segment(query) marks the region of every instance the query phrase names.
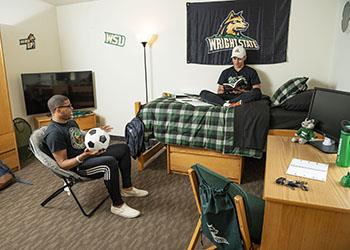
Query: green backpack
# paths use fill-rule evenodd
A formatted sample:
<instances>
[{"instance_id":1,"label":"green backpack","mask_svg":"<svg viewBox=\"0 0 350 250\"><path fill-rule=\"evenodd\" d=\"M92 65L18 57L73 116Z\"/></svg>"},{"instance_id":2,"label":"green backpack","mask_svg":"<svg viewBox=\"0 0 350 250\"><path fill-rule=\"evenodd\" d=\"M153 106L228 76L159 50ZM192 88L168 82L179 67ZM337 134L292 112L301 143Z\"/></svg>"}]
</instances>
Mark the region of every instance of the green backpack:
<instances>
[{"instance_id":1,"label":"green backpack","mask_svg":"<svg viewBox=\"0 0 350 250\"><path fill-rule=\"evenodd\" d=\"M234 203L229 193L229 188L231 183L232 182L222 177L219 181L215 180L215 176L210 176L213 172L197 164L191 167L196 171L199 183L199 192L202 208L202 215L201 219L202 223L202 232L218 249L243 250L242 242L240 235Z\"/></svg>"}]
</instances>

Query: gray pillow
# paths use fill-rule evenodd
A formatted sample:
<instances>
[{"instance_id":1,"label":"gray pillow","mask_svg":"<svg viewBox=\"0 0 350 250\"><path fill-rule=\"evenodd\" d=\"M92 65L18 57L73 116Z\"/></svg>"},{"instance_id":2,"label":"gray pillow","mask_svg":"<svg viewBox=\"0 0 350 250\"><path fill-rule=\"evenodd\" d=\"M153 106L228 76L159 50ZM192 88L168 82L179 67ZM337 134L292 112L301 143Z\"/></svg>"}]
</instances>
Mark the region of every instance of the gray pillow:
<instances>
[{"instance_id":1,"label":"gray pillow","mask_svg":"<svg viewBox=\"0 0 350 250\"><path fill-rule=\"evenodd\" d=\"M314 91L313 89L300 93L286 100L280 107L286 110L291 111L308 111Z\"/></svg>"}]
</instances>

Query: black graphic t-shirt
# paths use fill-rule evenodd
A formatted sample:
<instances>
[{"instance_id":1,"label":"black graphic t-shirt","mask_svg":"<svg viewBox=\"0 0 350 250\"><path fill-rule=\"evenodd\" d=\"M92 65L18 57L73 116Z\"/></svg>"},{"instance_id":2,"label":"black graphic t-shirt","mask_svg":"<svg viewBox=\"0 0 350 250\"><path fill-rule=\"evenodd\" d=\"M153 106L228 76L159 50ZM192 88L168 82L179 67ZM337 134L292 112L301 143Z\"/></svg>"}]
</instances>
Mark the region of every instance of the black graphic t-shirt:
<instances>
[{"instance_id":1,"label":"black graphic t-shirt","mask_svg":"<svg viewBox=\"0 0 350 250\"><path fill-rule=\"evenodd\" d=\"M258 75L256 71L252 68L248 66L245 65L239 72L236 71L233 66L224 70L221 74L218 80L218 84L222 85L224 83L230 83L232 84L236 82L240 79L241 79L245 82L247 86L246 90L250 90L252 89L252 85L259 84L260 84L260 80Z\"/></svg>"},{"instance_id":2,"label":"black graphic t-shirt","mask_svg":"<svg viewBox=\"0 0 350 250\"><path fill-rule=\"evenodd\" d=\"M48 127L45 133L43 141L44 151L53 158L52 153L65 149L67 150L67 159L72 158L84 152L85 147L84 140L84 135L80 130L77 124L74 120L70 120L66 123L60 123L52 121Z\"/></svg>"}]
</instances>

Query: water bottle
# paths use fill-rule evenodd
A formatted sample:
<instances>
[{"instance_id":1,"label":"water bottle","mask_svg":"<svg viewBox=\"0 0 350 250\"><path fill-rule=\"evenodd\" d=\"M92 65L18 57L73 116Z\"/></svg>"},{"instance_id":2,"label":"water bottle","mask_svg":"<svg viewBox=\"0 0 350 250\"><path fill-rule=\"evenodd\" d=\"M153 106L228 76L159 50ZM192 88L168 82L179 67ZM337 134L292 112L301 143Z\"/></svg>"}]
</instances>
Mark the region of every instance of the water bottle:
<instances>
[{"instance_id":1,"label":"water bottle","mask_svg":"<svg viewBox=\"0 0 350 250\"><path fill-rule=\"evenodd\" d=\"M338 150L337 154L336 165L342 167L349 167L350 165L350 121L346 120L342 120L344 121L341 121L341 126L342 128L339 143Z\"/></svg>"}]
</instances>

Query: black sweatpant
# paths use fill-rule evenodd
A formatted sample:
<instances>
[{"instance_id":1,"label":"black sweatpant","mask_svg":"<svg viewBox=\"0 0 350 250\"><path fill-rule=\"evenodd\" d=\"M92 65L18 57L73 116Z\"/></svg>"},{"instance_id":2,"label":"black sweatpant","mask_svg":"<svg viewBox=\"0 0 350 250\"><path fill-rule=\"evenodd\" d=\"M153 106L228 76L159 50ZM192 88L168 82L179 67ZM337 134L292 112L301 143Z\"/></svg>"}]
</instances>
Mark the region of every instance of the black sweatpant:
<instances>
[{"instance_id":1,"label":"black sweatpant","mask_svg":"<svg viewBox=\"0 0 350 250\"><path fill-rule=\"evenodd\" d=\"M104 181L109 193L111 199L114 205L119 205L124 204L120 193L119 176L118 168L121 174L122 180L122 187L127 188L132 186L131 179L131 165L130 150L126 144L113 144L108 147L106 152L100 155L93 157L88 158L82 163L77 167L77 173L83 176L93 178L99 178L104 177Z\"/></svg>"},{"instance_id":2,"label":"black sweatpant","mask_svg":"<svg viewBox=\"0 0 350 250\"><path fill-rule=\"evenodd\" d=\"M200 94L201 99L206 102L210 103L214 105L221 106L228 100L231 102L235 102L242 101L242 103L248 103L248 102L260 100L262 96L261 90L258 88L254 88L250 90L251 91L240 93L242 94L217 94L207 90L202 90Z\"/></svg>"}]
</instances>

